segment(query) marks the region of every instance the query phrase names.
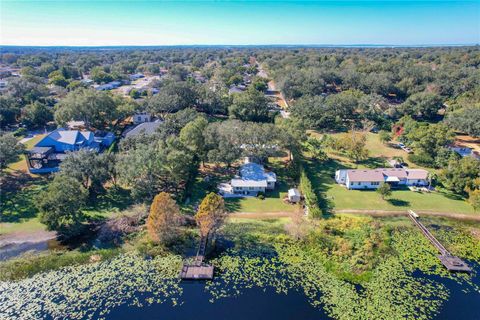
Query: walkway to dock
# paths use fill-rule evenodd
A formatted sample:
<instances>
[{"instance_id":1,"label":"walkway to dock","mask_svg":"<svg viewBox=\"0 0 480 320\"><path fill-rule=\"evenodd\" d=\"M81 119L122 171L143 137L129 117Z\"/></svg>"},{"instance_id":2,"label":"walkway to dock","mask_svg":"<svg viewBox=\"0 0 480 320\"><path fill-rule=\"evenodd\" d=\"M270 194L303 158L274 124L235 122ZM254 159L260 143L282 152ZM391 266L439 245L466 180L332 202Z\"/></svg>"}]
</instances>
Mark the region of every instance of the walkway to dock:
<instances>
[{"instance_id":1,"label":"walkway to dock","mask_svg":"<svg viewBox=\"0 0 480 320\"><path fill-rule=\"evenodd\" d=\"M202 236L199 245L193 264L184 263L180 272L180 278L184 280L208 280L213 278L214 267L205 263L204 264L205 253L207 245L208 239L208 235L206 236Z\"/></svg>"},{"instance_id":2,"label":"walkway to dock","mask_svg":"<svg viewBox=\"0 0 480 320\"><path fill-rule=\"evenodd\" d=\"M449 271L466 272L471 272L471 270L468 266L464 261L457 257L452 255L430 232L418 219L418 215L410 209L408 215L409 217L414 223L422 232L425 236L440 253L438 257L442 263Z\"/></svg>"}]
</instances>

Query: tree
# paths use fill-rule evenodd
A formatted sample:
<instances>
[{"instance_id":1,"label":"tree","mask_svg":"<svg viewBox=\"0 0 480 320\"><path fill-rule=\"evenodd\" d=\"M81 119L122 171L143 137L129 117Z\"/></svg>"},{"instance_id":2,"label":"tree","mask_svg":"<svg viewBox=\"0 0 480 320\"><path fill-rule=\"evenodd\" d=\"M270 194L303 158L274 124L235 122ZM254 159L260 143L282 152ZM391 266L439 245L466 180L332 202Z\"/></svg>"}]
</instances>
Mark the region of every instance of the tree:
<instances>
[{"instance_id":1,"label":"tree","mask_svg":"<svg viewBox=\"0 0 480 320\"><path fill-rule=\"evenodd\" d=\"M416 148L433 158L436 157L441 148L445 147L452 143L455 136L454 132L442 123L434 124L426 124L428 125L413 123L409 127L405 127L404 133L402 134L402 138L406 138L406 140Z\"/></svg>"},{"instance_id":2,"label":"tree","mask_svg":"<svg viewBox=\"0 0 480 320\"><path fill-rule=\"evenodd\" d=\"M21 109L21 105L12 97L8 95L0 95L0 129L13 124L17 121L17 117L20 115Z\"/></svg>"},{"instance_id":3,"label":"tree","mask_svg":"<svg viewBox=\"0 0 480 320\"><path fill-rule=\"evenodd\" d=\"M473 207L475 212L479 209L480 209L480 189L470 191L468 201L472 206Z\"/></svg>"},{"instance_id":4,"label":"tree","mask_svg":"<svg viewBox=\"0 0 480 320\"><path fill-rule=\"evenodd\" d=\"M450 161L447 168L444 168L439 174L439 178L444 187L458 194L463 195L467 194L467 190L475 189L474 184L475 180L480 176L480 161L471 157L465 157L457 161Z\"/></svg>"},{"instance_id":5,"label":"tree","mask_svg":"<svg viewBox=\"0 0 480 320\"><path fill-rule=\"evenodd\" d=\"M180 225L181 221L180 216L180 210L174 199L172 199L171 195L165 192L161 192L154 198L151 206L149 215L146 222L147 230L152 240L166 244L169 244L176 236L178 231L177 229Z\"/></svg>"},{"instance_id":6,"label":"tree","mask_svg":"<svg viewBox=\"0 0 480 320\"><path fill-rule=\"evenodd\" d=\"M169 82L161 88L159 93L148 99L147 104L147 108L153 113L159 115L163 118L169 113L173 113L187 108L191 108L195 106L198 97L194 87L186 82Z\"/></svg>"},{"instance_id":7,"label":"tree","mask_svg":"<svg viewBox=\"0 0 480 320\"><path fill-rule=\"evenodd\" d=\"M30 104L23 108L21 117L22 121L27 127L34 128L45 126L48 122L53 120L53 114L50 108L49 108L44 104L37 101L32 104Z\"/></svg>"},{"instance_id":8,"label":"tree","mask_svg":"<svg viewBox=\"0 0 480 320\"><path fill-rule=\"evenodd\" d=\"M475 106L470 106L448 114L446 122L450 126L454 129L458 131L467 133L469 135L476 137L480 137L480 102Z\"/></svg>"},{"instance_id":9,"label":"tree","mask_svg":"<svg viewBox=\"0 0 480 320\"><path fill-rule=\"evenodd\" d=\"M132 196L140 200L151 200L157 194L162 191L175 194L179 194L189 180L192 172L196 168L196 164L190 151L176 138L171 137L164 140L156 140L154 136L153 139L144 143L132 143L127 150L123 150L118 156L116 167L116 171L118 175L119 181L132 189Z\"/></svg>"},{"instance_id":10,"label":"tree","mask_svg":"<svg viewBox=\"0 0 480 320\"><path fill-rule=\"evenodd\" d=\"M289 153L289 159L292 160L293 154L299 154L301 150L302 143L307 140L307 137L305 128L301 121L293 118L287 118L277 117L275 120L275 127L278 131L279 141L281 147L287 149Z\"/></svg>"},{"instance_id":11,"label":"tree","mask_svg":"<svg viewBox=\"0 0 480 320\"><path fill-rule=\"evenodd\" d=\"M366 146L366 136L364 133L360 133L353 131L341 134L336 138L334 145L335 149L344 153L348 157L356 162L366 159L368 156L368 151L365 146Z\"/></svg>"},{"instance_id":12,"label":"tree","mask_svg":"<svg viewBox=\"0 0 480 320\"><path fill-rule=\"evenodd\" d=\"M57 231L62 235L68 237L78 235L82 229L82 223L85 217L81 210L85 206L88 195L86 190L76 179L65 174L57 174L52 182L48 186L46 190L40 193L37 199L37 207L40 212L40 216L41 222L45 224L48 230L53 230Z\"/></svg>"},{"instance_id":13,"label":"tree","mask_svg":"<svg viewBox=\"0 0 480 320\"><path fill-rule=\"evenodd\" d=\"M206 153L205 140L203 136L203 133L209 122L203 117L199 117L194 120L188 123L181 129L180 134L180 141L192 151L192 153L202 161L204 161L206 157Z\"/></svg>"},{"instance_id":14,"label":"tree","mask_svg":"<svg viewBox=\"0 0 480 320\"><path fill-rule=\"evenodd\" d=\"M42 100L49 95L49 90L45 85L43 79L38 77L32 76L27 76L23 77L13 78L9 81L8 88L7 92L20 103L21 106L40 100Z\"/></svg>"},{"instance_id":15,"label":"tree","mask_svg":"<svg viewBox=\"0 0 480 320\"><path fill-rule=\"evenodd\" d=\"M3 171L7 166L10 163L17 161L24 150L24 145L19 143L16 137L11 133L4 133L0 132L0 173L3 173Z\"/></svg>"},{"instance_id":16,"label":"tree","mask_svg":"<svg viewBox=\"0 0 480 320\"><path fill-rule=\"evenodd\" d=\"M382 130L379 132L379 138L382 143L387 144L392 140L392 134L386 131Z\"/></svg>"},{"instance_id":17,"label":"tree","mask_svg":"<svg viewBox=\"0 0 480 320\"><path fill-rule=\"evenodd\" d=\"M95 128L103 128L117 118L117 102L108 93L89 89L83 89L83 88L68 93L66 97L60 101L56 107L55 116L55 121L61 125L63 125L71 120L84 121L87 126L91 126Z\"/></svg>"},{"instance_id":18,"label":"tree","mask_svg":"<svg viewBox=\"0 0 480 320\"><path fill-rule=\"evenodd\" d=\"M224 88L221 88L214 91L210 89L207 85L202 85L199 90L199 106L201 110L209 114L227 114L227 108L231 103L231 96L228 95L228 91Z\"/></svg>"},{"instance_id":19,"label":"tree","mask_svg":"<svg viewBox=\"0 0 480 320\"><path fill-rule=\"evenodd\" d=\"M91 79L97 83L102 84L100 83L105 83L110 82L114 80L114 76L107 72L106 72L104 68L98 66L91 69L90 74Z\"/></svg>"},{"instance_id":20,"label":"tree","mask_svg":"<svg viewBox=\"0 0 480 320\"><path fill-rule=\"evenodd\" d=\"M84 149L80 150L75 152L69 152L60 165L60 170L66 174L80 182L84 188L90 191L90 193L95 193L103 190L103 184L113 177L110 169L113 165L109 163L114 159L106 153L99 154L95 151Z\"/></svg>"},{"instance_id":21,"label":"tree","mask_svg":"<svg viewBox=\"0 0 480 320\"><path fill-rule=\"evenodd\" d=\"M438 114L439 109L442 107L443 101L441 97L435 94L431 93L424 92L420 92L412 95L405 101L402 107L405 114L407 114L429 120L434 119Z\"/></svg>"},{"instance_id":22,"label":"tree","mask_svg":"<svg viewBox=\"0 0 480 320\"><path fill-rule=\"evenodd\" d=\"M305 199L305 204L308 209L308 213L310 217L317 218L321 216L322 212L319 206L318 198L314 190L311 182L307 174L304 169L301 169L300 176L300 181L299 186L302 193Z\"/></svg>"},{"instance_id":23,"label":"tree","mask_svg":"<svg viewBox=\"0 0 480 320\"><path fill-rule=\"evenodd\" d=\"M224 200L221 196L211 192L203 199L195 216L195 219L200 229L201 236L210 236L214 234L222 224L226 216L225 213Z\"/></svg>"},{"instance_id":24,"label":"tree","mask_svg":"<svg viewBox=\"0 0 480 320\"><path fill-rule=\"evenodd\" d=\"M306 150L312 155L312 158L322 162L327 161L328 157L325 151L323 150L325 146L323 144L319 139L315 138L308 138L304 145Z\"/></svg>"},{"instance_id":25,"label":"tree","mask_svg":"<svg viewBox=\"0 0 480 320\"><path fill-rule=\"evenodd\" d=\"M64 88L68 86L69 82L61 73L59 70L50 73L49 78L49 84L51 84L59 86L64 87Z\"/></svg>"},{"instance_id":26,"label":"tree","mask_svg":"<svg viewBox=\"0 0 480 320\"><path fill-rule=\"evenodd\" d=\"M237 134L239 125L240 125L238 121L225 121L223 122L217 122L209 124L205 130L204 135L207 150L207 156L209 161L219 163L226 163L228 167L241 156L242 150L240 147L239 138Z\"/></svg>"},{"instance_id":27,"label":"tree","mask_svg":"<svg viewBox=\"0 0 480 320\"><path fill-rule=\"evenodd\" d=\"M269 100L263 93L258 91L251 87L244 92L243 93L235 94L233 98L233 104L228 108L230 117L244 121L265 122L270 120L269 111Z\"/></svg>"},{"instance_id":28,"label":"tree","mask_svg":"<svg viewBox=\"0 0 480 320\"><path fill-rule=\"evenodd\" d=\"M390 196L392 193L391 189L390 184L386 183L381 183L379 187L377 188L376 192L380 194L382 198L383 201L386 197Z\"/></svg>"}]
</instances>

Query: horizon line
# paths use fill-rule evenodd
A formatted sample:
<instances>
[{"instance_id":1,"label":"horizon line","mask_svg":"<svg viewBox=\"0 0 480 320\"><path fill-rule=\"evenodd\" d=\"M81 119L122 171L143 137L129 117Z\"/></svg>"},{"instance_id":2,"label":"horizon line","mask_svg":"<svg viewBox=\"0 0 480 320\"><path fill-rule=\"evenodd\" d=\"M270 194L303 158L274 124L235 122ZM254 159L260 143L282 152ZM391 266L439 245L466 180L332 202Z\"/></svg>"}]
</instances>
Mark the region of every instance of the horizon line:
<instances>
[{"instance_id":1,"label":"horizon line","mask_svg":"<svg viewBox=\"0 0 480 320\"><path fill-rule=\"evenodd\" d=\"M361 43L357 44L168 44L158 45L154 44L144 45L127 44L123 45L122 44L116 45L30 45L8 44L0 44L0 47L13 47L36 48L116 48L129 47L144 48L167 47L307 47L328 47L332 48L337 47L406 47L404 48L413 47L472 47L479 46L480 43L462 43L454 44L456 43L420 44L364 44Z\"/></svg>"}]
</instances>

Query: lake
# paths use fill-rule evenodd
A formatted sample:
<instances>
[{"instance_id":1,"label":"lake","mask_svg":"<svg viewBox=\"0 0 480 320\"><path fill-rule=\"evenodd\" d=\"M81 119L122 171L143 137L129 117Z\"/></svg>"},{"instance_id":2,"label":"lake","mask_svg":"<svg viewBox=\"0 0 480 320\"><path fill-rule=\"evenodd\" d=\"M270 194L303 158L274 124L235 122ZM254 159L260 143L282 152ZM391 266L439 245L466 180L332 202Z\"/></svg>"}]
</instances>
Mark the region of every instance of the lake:
<instances>
[{"instance_id":1,"label":"lake","mask_svg":"<svg viewBox=\"0 0 480 320\"><path fill-rule=\"evenodd\" d=\"M136 319L140 320L159 319L190 319L205 320L218 319L241 320L245 319L254 320L274 319L279 320L300 319L304 320L317 319L330 319L321 308L314 308L300 290L291 290L287 294L277 293L271 288L259 288L245 289L239 296L224 298L211 303L209 300L211 296L206 290L203 282L184 282L181 286L184 291L180 300L184 303L178 307L167 303L161 304L156 304L139 308L125 305L113 309L106 319L118 320ZM451 319L478 320L480 316L480 310L478 305L480 301L480 292L474 292L464 293L461 285L451 280L446 280L436 276L431 278L443 283L450 290L450 299L444 303L439 315L433 319ZM472 281L480 287L480 279L477 275Z\"/></svg>"}]
</instances>

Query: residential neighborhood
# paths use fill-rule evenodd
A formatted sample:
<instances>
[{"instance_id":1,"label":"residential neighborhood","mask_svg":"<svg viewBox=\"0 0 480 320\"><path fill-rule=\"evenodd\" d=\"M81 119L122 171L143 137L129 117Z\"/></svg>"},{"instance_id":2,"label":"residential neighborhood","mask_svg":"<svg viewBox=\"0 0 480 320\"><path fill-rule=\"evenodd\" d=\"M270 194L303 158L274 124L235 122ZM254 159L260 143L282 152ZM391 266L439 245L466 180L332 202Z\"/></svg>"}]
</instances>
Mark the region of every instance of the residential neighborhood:
<instances>
[{"instance_id":1,"label":"residential neighborhood","mask_svg":"<svg viewBox=\"0 0 480 320\"><path fill-rule=\"evenodd\" d=\"M53 1L1 1L0 20L0 320L34 319L103 320L157 319L200 320L274 320L321 319L355 320L444 319L479 320L480 291L480 31L478 27L480 4L474 1L209 1L100 1L59 0Z\"/></svg>"}]
</instances>

